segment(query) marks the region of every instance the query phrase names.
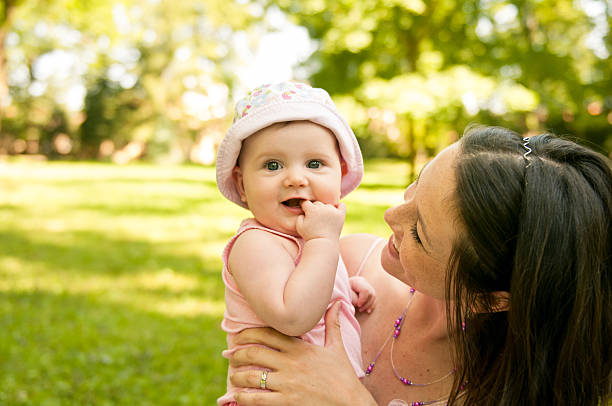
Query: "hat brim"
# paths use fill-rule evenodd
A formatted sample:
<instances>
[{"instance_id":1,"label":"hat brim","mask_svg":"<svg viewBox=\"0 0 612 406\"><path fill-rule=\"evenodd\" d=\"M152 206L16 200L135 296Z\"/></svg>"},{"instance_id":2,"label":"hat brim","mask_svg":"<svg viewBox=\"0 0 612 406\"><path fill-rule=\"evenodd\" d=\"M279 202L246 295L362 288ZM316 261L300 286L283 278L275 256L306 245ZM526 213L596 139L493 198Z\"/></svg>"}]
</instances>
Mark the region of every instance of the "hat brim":
<instances>
[{"instance_id":1,"label":"hat brim","mask_svg":"<svg viewBox=\"0 0 612 406\"><path fill-rule=\"evenodd\" d=\"M242 202L232 175L233 170L237 163L243 140L254 133L275 123L291 121L307 120L328 128L336 137L342 158L346 164L347 172L342 176L341 187L341 198L355 189L360 183L363 175L363 161L360 149L352 129L344 119L332 106L315 101L292 100L266 105L258 109L257 114L250 114L235 122L229 130L218 148L216 166L216 171L218 188L225 197L242 207L247 208L246 204Z\"/></svg>"}]
</instances>

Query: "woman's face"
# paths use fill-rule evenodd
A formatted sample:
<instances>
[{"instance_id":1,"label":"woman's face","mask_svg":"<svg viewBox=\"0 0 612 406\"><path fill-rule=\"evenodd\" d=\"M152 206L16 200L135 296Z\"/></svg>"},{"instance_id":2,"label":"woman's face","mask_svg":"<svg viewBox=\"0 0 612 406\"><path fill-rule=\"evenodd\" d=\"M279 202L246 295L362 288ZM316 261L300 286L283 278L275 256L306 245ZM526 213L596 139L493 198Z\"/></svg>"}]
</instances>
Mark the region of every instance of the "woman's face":
<instances>
[{"instance_id":1,"label":"woman's face","mask_svg":"<svg viewBox=\"0 0 612 406\"><path fill-rule=\"evenodd\" d=\"M459 231L453 206L455 183L454 164L458 156L459 146L456 142L441 152L423 168L418 179L406 189L404 196L405 202L387 210L384 217L393 233L386 248L383 250L381 262L387 272L419 291L440 299L445 299L445 279L447 266L453 242Z\"/></svg>"}]
</instances>

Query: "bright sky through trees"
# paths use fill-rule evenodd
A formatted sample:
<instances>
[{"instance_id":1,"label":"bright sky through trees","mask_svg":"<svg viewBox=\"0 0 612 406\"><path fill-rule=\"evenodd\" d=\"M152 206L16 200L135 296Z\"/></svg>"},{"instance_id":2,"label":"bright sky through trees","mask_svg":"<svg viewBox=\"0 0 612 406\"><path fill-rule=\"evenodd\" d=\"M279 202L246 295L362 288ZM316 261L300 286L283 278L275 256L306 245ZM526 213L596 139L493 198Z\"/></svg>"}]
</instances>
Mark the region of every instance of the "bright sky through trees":
<instances>
[{"instance_id":1,"label":"bright sky through trees","mask_svg":"<svg viewBox=\"0 0 612 406\"><path fill-rule=\"evenodd\" d=\"M215 148L228 123L234 101L258 85L290 79L303 80L328 91L350 123L368 156L399 156L414 162L426 158L458 136L469 122L503 125L528 134L547 130L579 136L608 150L612 147L612 83L609 79L612 9L608 0L445 0L437 2L386 0L181 0L24 0L0 3L14 10L1 26L6 36L0 55L0 98L3 104L0 125L0 154L26 153L87 158L107 157L127 146L139 152L131 158L169 156L174 163L205 156L195 162L213 163Z\"/></svg>"}]
</instances>

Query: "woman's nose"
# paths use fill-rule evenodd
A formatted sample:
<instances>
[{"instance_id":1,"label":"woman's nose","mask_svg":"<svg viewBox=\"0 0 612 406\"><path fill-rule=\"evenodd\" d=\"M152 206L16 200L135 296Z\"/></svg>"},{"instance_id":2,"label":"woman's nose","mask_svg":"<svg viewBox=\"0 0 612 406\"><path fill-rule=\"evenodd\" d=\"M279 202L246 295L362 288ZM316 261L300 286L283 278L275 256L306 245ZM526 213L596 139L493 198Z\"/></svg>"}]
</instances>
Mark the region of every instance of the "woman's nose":
<instances>
[{"instance_id":1,"label":"woman's nose","mask_svg":"<svg viewBox=\"0 0 612 406\"><path fill-rule=\"evenodd\" d=\"M395 219L395 215L397 210L397 205L386 210L384 214L384 219L387 224L392 228L395 223L396 223Z\"/></svg>"},{"instance_id":2,"label":"woman's nose","mask_svg":"<svg viewBox=\"0 0 612 406\"><path fill-rule=\"evenodd\" d=\"M390 208L385 211L384 216L384 220L390 227L394 232L399 232L402 227L405 223L409 222L412 217L413 212L410 203L403 203L396 206Z\"/></svg>"}]
</instances>

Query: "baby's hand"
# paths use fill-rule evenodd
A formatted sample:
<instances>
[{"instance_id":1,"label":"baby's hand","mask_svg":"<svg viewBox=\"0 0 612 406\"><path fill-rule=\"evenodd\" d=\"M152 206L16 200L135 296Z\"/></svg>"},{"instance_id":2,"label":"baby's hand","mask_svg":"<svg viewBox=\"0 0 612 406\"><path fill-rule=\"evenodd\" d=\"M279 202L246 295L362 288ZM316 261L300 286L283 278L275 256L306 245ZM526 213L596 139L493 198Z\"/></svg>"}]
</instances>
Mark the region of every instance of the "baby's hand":
<instances>
[{"instance_id":1,"label":"baby's hand","mask_svg":"<svg viewBox=\"0 0 612 406\"><path fill-rule=\"evenodd\" d=\"M352 276L349 280L352 291L351 294L351 299L352 303L358 310L360 312L367 311L365 312L370 313L374 310L376 302L376 296L375 291L371 284L363 277L359 276Z\"/></svg>"},{"instance_id":2,"label":"baby's hand","mask_svg":"<svg viewBox=\"0 0 612 406\"><path fill-rule=\"evenodd\" d=\"M346 209L344 203L339 203L337 208L333 205L323 203L318 201L312 202L305 200L300 204L305 214L298 217L296 223L296 229L302 238L306 241L316 238L325 238L333 240L338 240L344 223Z\"/></svg>"}]
</instances>

